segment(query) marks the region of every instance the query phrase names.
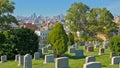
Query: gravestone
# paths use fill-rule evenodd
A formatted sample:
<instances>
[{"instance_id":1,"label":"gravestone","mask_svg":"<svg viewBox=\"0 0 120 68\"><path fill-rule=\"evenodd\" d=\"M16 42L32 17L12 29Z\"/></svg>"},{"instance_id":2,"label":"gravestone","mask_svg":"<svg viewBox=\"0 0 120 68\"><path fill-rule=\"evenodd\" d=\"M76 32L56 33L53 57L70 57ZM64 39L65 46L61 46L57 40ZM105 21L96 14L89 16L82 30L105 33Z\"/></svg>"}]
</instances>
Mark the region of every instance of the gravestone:
<instances>
[{"instance_id":1,"label":"gravestone","mask_svg":"<svg viewBox=\"0 0 120 68\"><path fill-rule=\"evenodd\" d=\"M115 56L116 56L114 52L110 52L110 58L114 57Z\"/></svg>"},{"instance_id":2,"label":"gravestone","mask_svg":"<svg viewBox=\"0 0 120 68\"><path fill-rule=\"evenodd\" d=\"M48 48L44 47L43 49L42 47L42 53L47 53L48 52Z\"/></svg>"},{"instance_id":3,"label":"gravestone","mask_svg":"<svg viewBox=\"0 0 120 68\"><path fill-rule=\"evenodd\" d=\"M19 61L19 54L17 55L15 55L15 61Z\"/></svg>"},{"instance_id":4,"label":"gravestone","mask_svg":"<svg viewBox=\"0 0 120 68\"><path fill-rule=\"evenodd\" d=\"M55 63L55 68L69 68L69 62L68 57L59 57L61 58L56 58Z\"/></svg>"},{"instance_id":5,"label":"gravestone","mask_svg":"<svg viewBox=\"0 0 120 68\"><path fill-rule=\"evenodd\" d=\"M84 63L83 68L102 68L102 66L100 62L90 62L85 64Z\"/></svg>"},{"instance_id":6,"label":"gravestone","mask_svg":"<svg viewBox=\"0 0 120 68\"><path fill-rule=\"evenodd\" d=\"M99 55L103 55L105 53L105 49L104 48L100 48L99 51Z\"/></svg>"},{"instance_id":7,"label":"gravestone","mask_svg":"<svg viewBox=\"0 0 120 68\"><path fill-rule=\"evenodd\" d=\"M24 57L24 66L22 67L27 68L32 68L32 56L28 54L27 53Z\"/></svg>"},{"instance_id":8,"label":"gravestone","mask_svg":"<svg viewBox=\"0 0 120 68\"><path fill-rule=\"evenodd\" d=\"M108 41L104 41L103 43L103 47L104 49L108 49Z\"/></svg>"},{"instance_id":9,"label":"gravestone","mask_svg":"<svg viewBox=\"0 0 120 68\"><path fill-rule=\"evenodd\" d=\"M48 50L52 50L52 46L50 44L48 47Z\"/></svg>"},{"instance_id":10,"label":"gravestone","mask_svg":"<svg viewBox=\"0 0 120 68\"><path fill-rule=\"evenodd\" d=\"M115 55L115 53L114 52L110 52L110 58L114 57Z\"/></svg>"},{"instance_id":11,"label":"gravestone","mask_svg":"<svg viewBox=\"0 0 120 68\"><path fill-rule=\"evenodd\" d=\"M42 49L38 49L38 51L41 58L43 54L42 53Z\"/></svg>"},{"instance_id":12,"label":"gravestone","mask_svg":"<svg viewBox=\"0 0 120 68\"><path fill-rule=\"evenodd\" d=\"M71 53L75 53L75 51L76 49L72 47L68 49L68 52Z\"/></svg>"},{"instance_id":13,"label":"gravestone","mask_svg":"<svg viewBox=\"0 0 120 68\"><path fill-rule=\"evenodd\" d=\"M45 59L44 63L46 64L47 63L54 62L54 55L52 54L48 55L45 55Z\"/></svg>"},{"instance_id":14,"label":"gravestone","mask_svg":"<svg viewBox=\"0 0 120 68\"><path fill-rule=\"evenodd\" d=\"M39 60L40 56L40 53L39 52L35 52L34 55L34 60Z\"/></svg>"},{"instance_id":15,"label":"gravestone","mask_svg":"<svg viewBox=\"0 0 120 68\"><path fill-rule=\"evenodd\" d=\"M83 50L76 50L75 53L76 57L84 57Z\"/></svg>"},{"instance_id":16,"label":"gravestone","mask_svg":"<svg viewBox=\"0 0 120 68\"><path fill-rule=\"evenodd\" d=\"M47 50L52 50L52 47L50 43L47 47L49 49Z\"/></svg>"},{"instance_id":17,"label":"gravestone","mask_svg":"<svg viewBox=\"0 0 120 68\"><path fill-rule=\"evenodd\" d=\"M18 66L23 66L24 62L24 55L19 55L19 60L18 64L19 62Z\"/></svg>"},{"instance_id":18,"label":"gravestone","mask_svg":"<svg viewBox=\"0 0 120 68\"><path fill-rule=\"evenodd\" d=\"M6 62L7 61L7 57L8 56L4 55L2 56L1 57L1 63Z\"/></svg>"},{"instance_id":19,"label":"gravestone","mask_svg":"<svg viewBox=\"0 0 120 68\"><path fill-rule=\"evenodd\" d=\"M95 60L97 59L93 56L90 56L86 57L86 63L93 62L97 61Z\"/></svg>"},{"instance_id":20,"label":"gravestone","mask_svg":"<svg viewBox=\"0 0 120 68\"><path fill-rule=\"evenodd\" d=\"M87 48L87 52L94 52L94 47L92 46L88 46Z\"/></svg>"},{"instance_id":21,"label":"gravestone","mask_svg":"<svg viewBox=\"0 0 120 68\"><path fill-rule=\"evenodd\" d=\"M120 56L115 56L113 57L112 58L112 62L111 60L112 65L117 64L119 64L120 62Z\"/></svg>"},{"instance_id":22,"label":"gravestone","mask_svg":"<svg viewBox=\"0 0 120 68\"><path fill-rule=\"evenodd\" d=\"M79 46L75 43L75 44L71 46L76 49L79 48L77 47Z\"/></svg>"}]
</instances>

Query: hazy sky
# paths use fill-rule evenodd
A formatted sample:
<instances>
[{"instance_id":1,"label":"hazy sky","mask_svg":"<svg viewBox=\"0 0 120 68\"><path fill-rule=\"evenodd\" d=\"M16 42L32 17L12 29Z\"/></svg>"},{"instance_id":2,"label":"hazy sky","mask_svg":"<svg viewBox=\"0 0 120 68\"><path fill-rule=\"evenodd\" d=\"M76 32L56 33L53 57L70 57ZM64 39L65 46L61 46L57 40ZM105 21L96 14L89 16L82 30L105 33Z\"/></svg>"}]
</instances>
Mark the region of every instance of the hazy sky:
<instances>
[{"instance_id":1,"label":"hazy sky","mask_svg":"<svg viewBox=\"0 0 120 68\"><path fill-rule=\"evenodd\" d=\"M52 16L60 14L66 14L66 10L70 7L72 3L77 2L82 2L87 5L91 8L96 7L101 7L99 8L104 7L105 7L112 12L113 15L117 15L120 14L120 0L11 0L9 1L14 1L16 3L15 6L16 10L15 8L14 15L16 15L29 16L35 12L37 15L50 16Z\"/></svg>"}]
</instances>

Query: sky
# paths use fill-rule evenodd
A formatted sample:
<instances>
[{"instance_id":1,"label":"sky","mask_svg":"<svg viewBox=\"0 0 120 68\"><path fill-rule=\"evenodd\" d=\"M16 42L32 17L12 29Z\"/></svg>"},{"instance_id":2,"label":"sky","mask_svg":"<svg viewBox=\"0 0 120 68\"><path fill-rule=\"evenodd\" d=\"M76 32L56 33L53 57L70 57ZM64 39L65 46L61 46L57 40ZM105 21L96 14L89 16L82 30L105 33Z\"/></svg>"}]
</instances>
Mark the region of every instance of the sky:
<instances>
[{"instance_id":1,"label":"sky","mask_svg":"<svg viewBox=\"0 0 120 68\"><path fill-rule=\"evenodd\" d=\"M65 15L67 10L69 9L72 3L77 2L81 2L85 4L91 8L99 7L100 8L106 7L113 15L120 15L120 0L9 0L15 2L15 6L14 15L17 16L30 16L31 14L36 13L38 15L49 16L53 16L61 14L64 14Z\"/></svg>"}]
</instances>

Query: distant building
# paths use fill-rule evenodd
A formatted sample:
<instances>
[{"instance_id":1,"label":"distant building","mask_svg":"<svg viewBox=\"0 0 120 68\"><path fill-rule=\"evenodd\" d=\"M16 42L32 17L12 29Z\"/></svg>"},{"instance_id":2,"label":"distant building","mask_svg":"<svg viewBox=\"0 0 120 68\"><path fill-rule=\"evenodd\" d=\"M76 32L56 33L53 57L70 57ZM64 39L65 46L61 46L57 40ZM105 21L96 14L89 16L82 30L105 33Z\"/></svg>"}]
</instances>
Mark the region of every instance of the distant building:
<instances>
[{"instance_id":1,"label":"distant building","mask_svg":"<svg viewBox=\"0 0 120 68\"><path fill-rule=\"evenodd\" d=\"M35 30L39 29L38 28L37 26L31 23L24 23L20 25L20 27L24 27L29 28Z\"/></svg>"},{"instance_id":2,"label":"distant building","mask_svg":"<svg viewBox=\"0 0 120 68\"><path fill-rule=\"evenodd\" d=\"M43 30L41 31L35 31L35 33L39 36L40 40L40 41L42 44L46 44L47 40L46 39L47 34L48 36L49 30Z\"/></svg>"}]
</instances>

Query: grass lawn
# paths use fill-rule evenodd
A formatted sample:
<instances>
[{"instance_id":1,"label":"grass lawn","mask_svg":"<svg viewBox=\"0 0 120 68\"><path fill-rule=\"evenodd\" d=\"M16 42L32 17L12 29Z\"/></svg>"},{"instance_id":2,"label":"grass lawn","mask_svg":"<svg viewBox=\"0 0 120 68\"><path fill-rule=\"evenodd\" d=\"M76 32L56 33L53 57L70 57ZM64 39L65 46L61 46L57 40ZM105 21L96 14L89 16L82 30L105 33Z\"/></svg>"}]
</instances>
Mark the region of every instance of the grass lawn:
<instances>
[{"instance_id":1,"label":"grass lawn","mask_svg":"<svg viewBox=\"0 0 120 68\"><path fill-rule=\"evenodd\" d=\"M95 56L96 58L96 62L101 62L102 64L102 68L119 68L119 65L111 65L111 60L109 56L110 52L110 50L108 49L106 50L104 55L98 55L98 53L99 49L95 49L94 52L88 52L84 51L84 55L87 56ZM75 56L74 58L75 54L68 54L67 52L65 53L68 58L69 56L69 64L70 68L83 68L83 64L85 63L85 58L75 58ZM41 59L36 61L37 60L32 60L32 64L33 68L54 68L54 63L42 64L44 63L44 59L42 57ZM20 67L18 66L18 62L16 62L13 60L9 61L8 61L4 63L0 63L0 68L24 68L22 66ZM80 50L84 50L82 46L79 46L78 49Z\"/></svg>"}]
</instances>

